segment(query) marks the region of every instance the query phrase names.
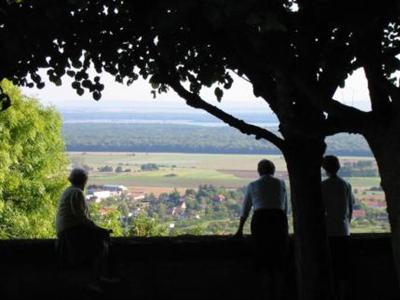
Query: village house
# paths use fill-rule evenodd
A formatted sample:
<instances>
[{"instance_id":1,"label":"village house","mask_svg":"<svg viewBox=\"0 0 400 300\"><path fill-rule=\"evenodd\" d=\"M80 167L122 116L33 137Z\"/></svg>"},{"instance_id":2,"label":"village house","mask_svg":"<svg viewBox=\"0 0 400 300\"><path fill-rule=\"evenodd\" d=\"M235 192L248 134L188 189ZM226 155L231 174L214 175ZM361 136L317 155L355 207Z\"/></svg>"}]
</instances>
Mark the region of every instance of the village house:
<instances>
[{"instance_id":1,"label":"village house","mask_svg":"<svg viewBox=\"0 0 400 300\"><path fill-rule=\"evenodd\" d=\"M87 200L96 202L97 203L101 202L103 200L111 197L120 196L123 194L127 193L128 190L126 186L121 185L89 185L87 189L86 198Z\"/></svg>"},{"instance_id":2,"label":"village house","mask_svg":"<svg viewBox=\"0 0 400 300\"><path fill-rule=\"evenodd\" d=\"M378 209L385 209L386 207L386 203L384 201L374 200L365 200L364 202L368 207Z\"/></svg>"},{"instance_id":3,"label":"village house","mask_svg":"<svg viewBox=\"0 0 400 300\"><path fill-rule=\"evenodd\" d=\"M186 205L185 201L180 201L178 205L173 208L171 212L171 215L183 215L186 209Z\"/></svg>"},{"instance_id":4,"label":"village house","mask_svg":"<svg viewBox=\"0 0 400 300\"><path fill-rule=\"evenodd\" d=\"M366 217L366 213L365 210L361 209L356 209L355 211L354 209L352 216L354 220L359 219L365 218Z\"/></svg>"},{"instance_id":5,"label":"village house","mask_svg":"<svg viewBox=\"0 0 400 300\"><path fill-rule=\"evenodd\" d=\"M218 202L222 202L226 200L226 197L224 195L220 194L215 196L214 195L213 200Z\"/></svg>"}]
</instances>

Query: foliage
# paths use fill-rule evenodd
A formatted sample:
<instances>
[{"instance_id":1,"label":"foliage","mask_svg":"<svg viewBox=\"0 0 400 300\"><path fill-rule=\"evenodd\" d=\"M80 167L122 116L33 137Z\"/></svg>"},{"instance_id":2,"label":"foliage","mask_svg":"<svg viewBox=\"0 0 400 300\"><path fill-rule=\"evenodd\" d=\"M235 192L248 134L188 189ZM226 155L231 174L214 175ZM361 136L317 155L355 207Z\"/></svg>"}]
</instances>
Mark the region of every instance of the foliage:
<instances>
[{"instance_id":1,"label":"foliage","mask_svg":"<svg viewBox=\"0 0 400 300\"><path fill-rule=\"evenodd\" d=\"M359 161L352 164L350 163L344 164L341 168L339 172L340 175L344 177L375 177L379 176L377 167L374 165L372 165L372 161L362 162L364 161Z\"/></svg>"},{"instance_id":2,"label":"foliage","mask_svg":"<svg viewBox=\"0 0 400 300\"><path fill-rule=\"evenodd\" d=\"M98 204L93 203L89 205L91 219L99 226L108 229L112 229L112 236L123 236L124 232L121 221L121 212L117 207L111 206L105 207L107 208L102 207Z\"/></svg>"},{"instance_id":3,"label":"foliage","mask_svg":"<svg viewBox=\"0 0 400 300\"><path fill-rule=\"evenodd\" d=\"M203 109L244 133L268 140L284 149L282 140L262 128L248 124L208 104L199 97L201 89L205 87L214 88L216 98L221 101L225 89L229 89L233 84L232 71L252 82L255 95L262 97L285 124L280 130L285 138L299 135L303 137L310 133L322 136L340 131L335 125L339 121L346 124L346 131L355 130L347 118L348 108L332 100L329 106L319 98L331 99L334 92L352 72L369 61L364 49L374 47L378 40L388 56L379 59L384 75L392 82L394 72L400 68L396 55L399 44L400 25L397 19L399 7L395 0L389 1L382 5L372 1L367 3L353 0L345 4L335 0L311 2L299 0L271 1L220 1L216 0L170 1L155 0L150 4L139 1L70 1L63 3L31 0L16 4L1 4L0 39L9 41L2 47L2 56L0 78L8 77L16 83L42 88L44 84L38 72L39 68L48 68L47 77L59 86L65 74L74 79L72 86L80 96L87 90L99 101L104 86L100 82L100 77L89 74L91 64L98 73L105 71L114 76L116 81L130 85L141 76L150 82L154 94L165 92L171 87L193 107ZM351 116L358 119L362 114L353 110ZM368 76L372 79L384 79L378 76ZM327 118L323 115L323 110L328 113ZM24 35L15 34L22 31Z\"/></svg>"},{"instance_id":4,"label":"foliage","mask_svg":"<svg viewBox=\"0 0 400 300\"><path fill-rule=\"evenodd\" d=\"M123 168L120 166L118 166L115 170L115 172L119 173L124 172Z\"/></svg>"},{"instance_id":5,"label":"foliage","mask_svg":"<svg viewBox=\"0 0 400 300\"><path fill-rule=\"evenodd\" d=\"M114 170L112 166L105 165L107 166L100 167L98 168L99 172L113 172L113 170Z\"/></svg>"},{"instance_id":6,"label":"foliage","mask_svg":"<svg viewBox=\"0 0 400 300\"><path fill-rule=\"evenodd\" d=\"M239 216L243 199L243 189L232 190L228 190L223 187L218 187L211 185L200 185L197 190L191 189L187 189L183 195L176 191L161 194L157 197L151 194L145 197L144 201L150 203L145 210L150 217L157 218L160 222L169 224L173 223L174 227L170 229L169 235L188 234L233 234L237 228ZM175 209L185 202L185 208L177 210Z\"/></svg>"},{"instance_id":7,"label":"foliage","mask_svg":"<svg viewBox=\"0 0 400 300\"><path fill-rule=\"evenodd\" d=\"M205 230L204 226L198 225L194 225L196 226L190 227L184 231L184 234L195 235L203 235L205 231Z\"/></svg>"},{"instance_id":8,"label":"foliage","mask_svg":"<svg viewBox=\"0 0 400 300\"><path fill-rule=\"evenodd\" d=\"M130 236L139 236L143 237L156 236L162 236L167 234L167 228L164 226L158 223L156 219L148 217L147 213L141 212L143 213L138 214L133 220L130 226L129 233Z\"/></svg>"},{"instance_id":9,"label":"foliage","mask_svg":"<svg viewBox=\"0 0 400 300\"><path fill-rule=\"evenodd\" d=\"M67 161L64 151L64 144L61 134L61 117L53 108L44 108L36 100L24 97L18 88L14 87L10 82L2 80L1 87L10 97L13 103L12 107L5 111L0 113L0 238L37 238L54 236L54 220L56 205L61 192L66 184L66 173Z\"/></svg>"},{"instance_id":10,"label":"foliage","mask_svg":"<svg viewBox=\"0 0 400 300\"><path fill-rule=\"evenodd\" d=\"M142 164L140 167L142 171L154 171L159 170L159 168L157 164L151 163L145 163L147 164Z\"/></svg>"}]
</instances>

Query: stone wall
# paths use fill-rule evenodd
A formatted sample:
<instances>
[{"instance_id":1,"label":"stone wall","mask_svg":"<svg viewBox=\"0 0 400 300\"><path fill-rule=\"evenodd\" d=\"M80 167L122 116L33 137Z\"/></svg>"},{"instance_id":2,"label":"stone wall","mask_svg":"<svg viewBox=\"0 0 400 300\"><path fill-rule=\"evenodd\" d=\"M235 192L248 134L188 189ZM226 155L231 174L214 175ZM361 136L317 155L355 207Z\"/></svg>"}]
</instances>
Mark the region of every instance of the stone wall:
<instances>
[{"instance_id":1,"label":"stone wall","mask_svg":"<svg viewBox=\"0 0 400 300\"><path fill-rule=\"evenodd\" d=\"M105 291L101 296L93 293L84 288L91 275L89 268L75 269L58 269L53 240L0 240L0 299L40 299L47 297L54 299L208 299L255 299L257 276L254 271L251 255L251 246L248 239L236 240L226 237L208 236L204 237L182 236L171 238L114 238L111 253L111 264L113 273L122 278L120 283L103 287ZM352 299L368 300L399 299L399 293L396 288L395 273L393 268L389 235L385 234L372 234L368 235L353 235L351 241L350 280L353 294ZM288 259L286 289L286 299L295 299L295 288L292 244Z\"/></svg>"}]
</instances>

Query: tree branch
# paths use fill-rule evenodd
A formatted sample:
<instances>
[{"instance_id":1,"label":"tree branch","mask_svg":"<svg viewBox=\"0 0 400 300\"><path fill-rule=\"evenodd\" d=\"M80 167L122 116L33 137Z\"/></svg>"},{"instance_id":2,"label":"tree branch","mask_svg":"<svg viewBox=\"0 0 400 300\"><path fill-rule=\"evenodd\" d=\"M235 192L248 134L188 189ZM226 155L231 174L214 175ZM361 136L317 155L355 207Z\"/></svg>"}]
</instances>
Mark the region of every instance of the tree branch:
<instances>
[{"instance_id":1,"label":"tree branch","mask_svg":"<svg viewBox=\"0 0 400 300\"><path fill-rule=\"evenodd\" d=\"M312 105L317 108L328 114L325 131L329 135L345 131L351 133L362 133L365 129L369 114L351 106L346 105L332 98L324 96L322 93L318 93L318 88L307 85L299 76L294 76L295 83L304 94L305 94Z\"/></svg>"},{"instance_id":2,"label":"tree branch","mask_svg":"<svg viewBox=\"0 0 400 300\"><path fill-rule=\"evenodd\" d=\"M400 88L396 86L388 80L382 76L383 77L375 81L376 85L388 95L389 95L393 102L394 101L400 102Z\"/></svg>"},{"instance_id":3,"label":"tree branch","mask_svg":"<svg viewBox=\"0 0 400 300\"><path fill-rule=\"evenodd\" d=\"M221 120L230 126L235 128L245 134L250 135L255 135L256 139L264 139L270 142L280 149L282 150L284 147L284 140L273 133L265 129L245 122L227 113L215 106L210 104L203 100L200 96L189 91L182 86L178 79L170 79L167 83L172 87L179 96L186 100L186 103L190 106L197 109L202 109Z\"/></svg>"},{"instance_id":4,"label":"tree branch","mask_svg":"<svg viewBox=\"0 0 400 300\"><path fill-rule=\"evenodd\" d=\"M180 82L179 76L176 71L175 66L168 63L169 61L160 56L153 47L150 47L150 51L154 51L162 76L164 79L164 83L169 85L180 97L186 100L187 105L197 109L201 109L205 111L219 119L230 126L237 129L243 133L249 135L255 135L256 139L264 139L270 142L282 151L285 145L285 141L275 134L268 130L245 122L227 113L215 106L210 104L204 100L197 94L191 92L184 88Z\"/></svg>"},{"instance_id":5,"label":"tree branch","mask_svg":"<svg viewBox=\"0 0 400 300\"><path fill-rule=\"evenodd\" d=\"M332 112L327 116L324 129L326 135L332 135L344 132L358 134L363 134L370 128L371 122L369 122L371 113L363 112L353 107L345 105L333 99L328 102L331 107L326 110Z\"/></svg>"}]
</instances>

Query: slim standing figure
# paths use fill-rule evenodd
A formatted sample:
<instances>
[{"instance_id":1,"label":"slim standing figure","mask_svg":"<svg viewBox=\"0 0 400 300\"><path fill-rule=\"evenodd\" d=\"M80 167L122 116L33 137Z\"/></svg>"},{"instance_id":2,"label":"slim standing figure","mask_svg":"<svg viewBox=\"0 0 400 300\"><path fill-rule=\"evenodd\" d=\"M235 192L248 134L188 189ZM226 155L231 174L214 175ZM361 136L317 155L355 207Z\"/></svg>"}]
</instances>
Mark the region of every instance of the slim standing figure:
<instances>
[{"instance_id":1,"label":"slim standing figure","mask_svg":"<svg viewBox=\"0 0 400 300\"><path fill-rule=\"evenodd\" d=\"M347 286L348 278L349 261L348 257L349 251L350 222L352 217L353 207L355 201L351 185L337 174L340 168L340 164L339 159L335 156L330 155L324 157L322 166L325 171L328 178L322 182L322 197L325 205L326 213L327 231L331 252L335 289L337 299L345 299L348 290Z\"/></svg>"},{"instance_id":2,"label":"slim standing figure","mask_svg":"<svg viewBox=\"0 0 400 300\"><path fill-rule=\"evenodd\" d=\"M274 177L275 167L271 161L265 159L258 162L258 172L260 177L248 185L244 200L243 207L238 230L236 236L243 236L243 228L252 207L254 211L251 222L251 232L254 245L255 255L255 263L258 270L258 277L260 287L265 289L265 293L269 295L269 299L280 299L282 296L284 262L287 250L288 232L287 209L287 197L285 183L284 181Z\"/></svg>"}]
</instances>

